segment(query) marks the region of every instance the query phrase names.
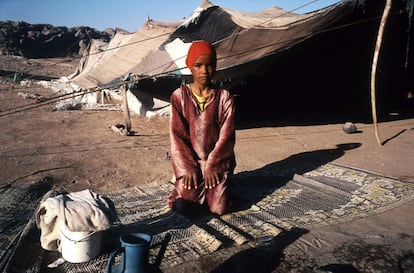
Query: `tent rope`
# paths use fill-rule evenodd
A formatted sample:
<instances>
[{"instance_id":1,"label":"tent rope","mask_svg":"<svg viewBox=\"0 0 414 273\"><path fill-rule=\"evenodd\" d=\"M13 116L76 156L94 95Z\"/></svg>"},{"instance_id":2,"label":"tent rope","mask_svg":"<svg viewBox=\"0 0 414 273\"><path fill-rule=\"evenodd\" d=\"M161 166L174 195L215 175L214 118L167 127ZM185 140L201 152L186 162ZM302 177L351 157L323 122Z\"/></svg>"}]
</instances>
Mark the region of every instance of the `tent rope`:
<instances>
[{"instance_id":1,"label":"tent rope","mask_svg":"<svg viewBox=\"0 0 414 273\"><path fill-rule=\"evenodd\" d=\"M106 49L102 51L91 53L85 55L72 58L70 61L74 61L74 60L95 55L118 49L124 47L130 46L136 44L154 39L160 38L161 37L170 35L170 33L165 33L156 36L150 37L146 39L140 40L122 45L119 45L113 48ZM311 0L311 1L291 10L274 17L271 18L253 27L259 27L264 24L280 17L307 6L315 2L320 1L318 0ZM41 68L57 65L65 62L69 62L66 60L47 65L41 66ZM229 37L214 42L213 45L226 40L230 38L231 37ZM234 35L236 35L240 34L246 31L246 29L243 29ZM34 68L36 69L29 70L26 72L30 72L38 70L40 68ZM5 76L8 77L13 77L14 72L10 74ZM182 68L172 71L172 72L180 70ZM186 56L181 57L182 58ZM80 41L79 39L78 42Z\"/></svg>"}]
</instances>

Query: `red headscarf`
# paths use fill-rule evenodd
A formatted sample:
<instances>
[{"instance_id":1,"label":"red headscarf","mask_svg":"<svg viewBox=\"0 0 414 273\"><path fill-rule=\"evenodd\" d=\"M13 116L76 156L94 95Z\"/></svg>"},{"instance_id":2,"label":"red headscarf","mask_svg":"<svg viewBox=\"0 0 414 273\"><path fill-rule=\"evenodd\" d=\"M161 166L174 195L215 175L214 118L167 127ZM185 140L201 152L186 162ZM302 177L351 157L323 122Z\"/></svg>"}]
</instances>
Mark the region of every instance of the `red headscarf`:
<instances>
[{"instance_id":1,"label":"red headscarf","mask_svg":"<svg viewBox=\"0 0 414 273\"><path fill-rule=\"evenodd\" d=\"M191 45L188 51L186 62L187 67L191 70L193 66L194 63L199 56L204 55L211 55L213 58L215 62L216 60L216 52L214 48L209 42L203 41L196 41L191 44Z\"/></svg>"}]
</instances>

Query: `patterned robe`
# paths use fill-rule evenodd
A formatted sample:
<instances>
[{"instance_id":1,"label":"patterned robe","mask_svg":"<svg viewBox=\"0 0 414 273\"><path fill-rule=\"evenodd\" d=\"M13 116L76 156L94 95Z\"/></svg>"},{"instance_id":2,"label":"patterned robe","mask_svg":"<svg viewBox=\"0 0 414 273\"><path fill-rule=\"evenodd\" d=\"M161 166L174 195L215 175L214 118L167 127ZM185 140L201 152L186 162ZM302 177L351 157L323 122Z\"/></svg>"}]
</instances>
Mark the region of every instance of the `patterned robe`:
<instances>
[{"instance_id":1,"label":"patterned robe","mask_svg":"<svg viewBox=\"0 0 414 273\"><path fill-rule=\"evenodd\" d=\"M205 106L204 112L200 110L196 99L188 86L184 86L174 91L170 98L171 106L170 136L171 146L171 157L173 170L176 178L176 187L169 199L169 206L173 207L176 200L181 198L185 200L203 205L206 201L211 211L220 214L228 212L231 201L228 192L228 176L233 173L236 164L234 151L235 139L235 105L234 98L227 90L221 89L214 89L211 93ZM205 170L219 172L222 181L219 185L212 189L205 189L203 180L198 188L190 190L184 189L180 179L185 174L191 172L197 172L203 175Z\"/></svg>"}]
</instances>

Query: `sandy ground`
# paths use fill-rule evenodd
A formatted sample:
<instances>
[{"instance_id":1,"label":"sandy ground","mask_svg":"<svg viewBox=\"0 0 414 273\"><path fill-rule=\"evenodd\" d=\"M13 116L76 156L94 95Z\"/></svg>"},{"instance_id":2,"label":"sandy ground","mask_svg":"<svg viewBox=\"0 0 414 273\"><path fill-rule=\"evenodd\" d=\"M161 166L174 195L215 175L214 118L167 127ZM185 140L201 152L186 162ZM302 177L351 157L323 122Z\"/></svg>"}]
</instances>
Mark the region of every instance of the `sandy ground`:
<instances>
[{"instance_id":1,"label":"sandy ground","mask_svg":"<svg viewBox=\"0 0 414 273\"><path fill-rule=\"evenodd\" d=\"M168 181L173 176L169 159L168 117L158 117L150 119L138 116L132 116L133 136L124 136L110 129L111 125L124 122L122 113L117 111L51 111L53 104L9 114L8 110L21 105L33 105L36 100L19 97L19 92L49 96L51 91L34 84L21 86L12 82L14 71L29 73L35 79L47 79L71 74L77 66L77 61L65 62L58 60L27 60L20 58L2 56L0 63L0 185L11 184L22 187L48 176L53 179L55 187L61 187L69 191L76 191L88 188L102 192L124 188L154 181ZM413 200L396 208L377 215L343 224L289 234L276 238L273 243L253 248L244 246L240 249L223 250L213 255L168 271L176 272L249 272L246 268L255 268L255 272L314 272L315 266L330 265L332 270L323 272L413 272L414 238ZM394 121L380 122L379 129L382 145L377 144L372 124L356 123L358 131L352 135L343 132L341 123L296 126L288 125L258 128L254 127L237 130L236 155L238 163L236 172L252 171L272 165L292 171L299 170L302 163L316 162L320 164L331 162L368 171L414 183L414 118L400 119L396 117ZM362 271L362 264L371 271Z\"/></svg>"}]
</instances>

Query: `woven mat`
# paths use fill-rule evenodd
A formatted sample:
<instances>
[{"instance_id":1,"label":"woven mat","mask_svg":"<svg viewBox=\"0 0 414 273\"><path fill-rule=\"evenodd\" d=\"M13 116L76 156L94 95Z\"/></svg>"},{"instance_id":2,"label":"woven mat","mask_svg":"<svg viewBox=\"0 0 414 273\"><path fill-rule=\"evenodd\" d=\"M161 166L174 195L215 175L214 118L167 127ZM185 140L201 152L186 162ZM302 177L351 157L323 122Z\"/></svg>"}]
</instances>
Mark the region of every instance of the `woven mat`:
<instances>
[{"instance_id":1,"label":"woven mat","mask_svg":"<svg viewBox=\"0 0 414 273\"><path fill-rule=\"evenodd\" d=\"M310 228L352 220L370 215L395 207L413 197L414 185L404 182L359 170L331 164L326 164L317 169L288 178L269 172L259 175L250 173L236 174L232 189L236 204L236 209L233 213L219 217L208 215L189 219L173 212L166 205L166 198L173 189L173 184L167 182L146 184L140 187L126 189L122 191L105 193L114 203L117 210L119 219L110 231L110 235L114 236L126 232L146 232L153 235L150 251L150 263L160 269L169 268L214 252L219 248L248 242L270 239L276 236L283 230L289 230L294 227ZM37 240L39 232L30 220L13 256L8 265L8 272L104 272L110 251L106 252L97 258L86 263L75 264L65 263L52 270L47 269L48 264L59 258L59 253L42 251ZM27 263L23 264L16 259L21 252L26 253Z\"/></svg>"},{"instance_id":2,"label":"woven mat","mask_svg":"<svg viewBox=\"0 0 414 273\"><path fill-rule=\"evenodd\" d=\"M51 178L46 177L31 186L25 188L17 187L11 185L0 187L0 266L0 272L5 267L5 263L12 254L14 248L20 238L25 226L33 214L37 203L50 188Z\"/></svg>"},{"instance_id":3,"label":"woven mat","mask_svg":"<svg viewBox=\"0 0 414 273\"><path fill-rule=\"evenodd\" d=\"M245 186L246 182L251 185L253 181L249 176L239 177L241 182L234 190L237 194L243 192L244 201L256 208L255 216L266 222L288 230L293 227L312 228L335 224L368 216L393 208L413 198L414 187L412 183L400 181L395 179L364 171L334 164L326 164L314 170L300 174L296 174L285 183L280 177L276 182L273 177L278 177L278 173L269 171L259 179L265 183L257 186ZM254 175L254 179L259 178Z\"/></svg>"}]
</instances>

